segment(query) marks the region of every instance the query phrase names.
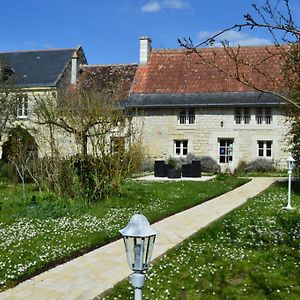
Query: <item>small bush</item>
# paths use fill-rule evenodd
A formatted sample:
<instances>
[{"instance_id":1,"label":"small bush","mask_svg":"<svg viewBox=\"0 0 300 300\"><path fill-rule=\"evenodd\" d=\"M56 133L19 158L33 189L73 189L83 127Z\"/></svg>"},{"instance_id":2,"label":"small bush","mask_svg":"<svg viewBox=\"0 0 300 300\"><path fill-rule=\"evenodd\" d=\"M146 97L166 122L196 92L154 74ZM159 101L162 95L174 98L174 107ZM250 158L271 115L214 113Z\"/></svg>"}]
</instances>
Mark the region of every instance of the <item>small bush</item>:
<instances>
[{"instance_id":1,"label":"small bush","mask_svg":"<svg viewBox=\"0 0 300 300\"><path fill-rule=\"evenodd\" d=\"M5 162L2 159L0 162L0 176L10 180L11 181L17 183L19 182L19 177L16 171L14 166L12 164Z\"/></svg>"},{"instance_id":2,"label":"small bush","mask_svg":"<svg viewBox=\"0 0 300 300\"><path fill-rule=\"evenodd\" d=\"M221 168L219 164L212 158L208 156L203 156L205 157L200 157L201 165L201 170L202 172L213 173L215 174L220 172L221 170Z\"/></svg>"},{"instance_id":3,"label":"small bush","mask_svg":"<svg viewBox=\"0 0 300 300\"><path fill-rule=\"evenodd\" d=\"M276 171L276 168L273 161L262 158L259 158L250 162L245 165L244 170L246 172L272 172Z\"/></svg>"},{"instance_id":4,"label":"small bush","mask_svg":"<svg viewBox=\"0 0 300 300\"><path fill-rule=\"evenodd\" d=\"M153 160L149 158L148 159L144 159L142 162L141 167L141 172L153 172L154 170L154 160Z\"/></svg>"}]
</instances>

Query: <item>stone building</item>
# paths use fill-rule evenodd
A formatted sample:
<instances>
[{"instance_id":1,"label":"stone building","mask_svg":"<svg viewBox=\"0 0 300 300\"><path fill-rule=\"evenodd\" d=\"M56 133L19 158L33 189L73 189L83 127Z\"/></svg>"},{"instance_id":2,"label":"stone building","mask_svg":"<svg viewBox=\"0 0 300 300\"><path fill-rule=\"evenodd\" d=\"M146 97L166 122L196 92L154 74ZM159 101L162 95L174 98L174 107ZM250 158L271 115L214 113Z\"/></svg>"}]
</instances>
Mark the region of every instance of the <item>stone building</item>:
<instances>
[{"instance_id":1,"label":"stone building","mask_svg":"<svg viewBox=\"0 0 300 300\"><path fill-rule=\"evenodd\" d=\"M35 123L35 118L33 114L33 107L35 100L45 96L51 99L56 99L58 89L64 89L77 82L78 76L79 66L83 64L88 64L82 47L77 48L42 50L35 50L11 52L4 52L0 53L0 62L12 71L8 74L13 77L13 82L17 89L20 99L20 103L16 113L16 121L9 125L11 128L19 126L29 131L36 141L38 148L39 156L45 155L49 150L46 145L45 137L47 137L47 130ZM71 152L69 145L72 141L71 137L60 136L61 144L66 148L67 152ZM7 136L4 135L1 140L1 143L6 142ZM2 151L0 151L0 158L2 155Z\"/></svg>"},{"instance_id":2,"label":"stone building","mask_svg":"<svg viewBox=\"0 0 300 300\"><path fill-rule=\"evenodd\" d=\"M162 50L151 49L151 41L148 37L140 39L140 64L137 70L128 101L128 106L135 114L136 120L143 124L142 128L144 144L150 157L156 159L166 159L170 157L183 157L190 153L199 156L209 156L213 158L221 165L222 169L234 169L242 161L248 162L257 158L264 158L272 160L281 167L285 167L286 153L285 135L287 131L283 107L285 103L278 97L271 94L259 92L251 87L241 83L227 74L236 68L234 62L229 59L223 48L208 48L201 51L205 58L201 60L198 54L194 53L188 54L186 50L179 49L175 50L166 49ZM271 50L276 51L276 47L259 47L240 47L239 59L244 59L254 65L261 62L265 74L258 73L251 67L244 67L243 73L251 82L255 86L259 86L261 90L274 90L274 82L268 80L267 74L280 78L281 61L279 56L274 55L271 59L265 60ZM212 65L205 63L208 59L226 71L222 73Z\"/></svg>"}]
</instances>

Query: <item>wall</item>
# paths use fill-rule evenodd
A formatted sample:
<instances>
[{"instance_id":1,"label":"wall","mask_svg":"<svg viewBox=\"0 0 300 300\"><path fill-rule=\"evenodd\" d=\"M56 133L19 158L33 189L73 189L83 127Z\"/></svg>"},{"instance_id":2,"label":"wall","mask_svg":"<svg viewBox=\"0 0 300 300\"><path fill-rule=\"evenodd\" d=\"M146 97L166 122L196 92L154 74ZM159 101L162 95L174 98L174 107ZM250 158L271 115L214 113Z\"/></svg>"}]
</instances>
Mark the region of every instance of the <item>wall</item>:
<instances>
[{"instance_id":1,"label":"wall","mask_svg":"<svg viewBox=\"0 0 300 300\"><path fill-rule=\"evenodd\" d=\"M272 159L277 163L279 167L285 167L287 154L285 151L286 147L285 134L287 131L287 126L283 115L279 108L274 107L272 110L273 119L271 125L256 124L255 119L255 108L250 108L251 120L250 124L235 124L234 117L234 108L207 108L195 109L195 124L191 125L178 125L178 119L179 109L148 109L143 112L138 112L135 118L137 123L144 124L140 127L143 132L143 140L146 151L151 158L156 159L165 159L174 155L174 140L188 140L188 152L192 153L198 156L210 156L218 161L219 150L218 143L218 138L230 138L234 139L234 156L232 168L236 167L240 161L244 161L248 162L258 157L257 148L257 140L272 140ZM220 125L223 121L223 126Z\"/></svg>"}]
</instances>

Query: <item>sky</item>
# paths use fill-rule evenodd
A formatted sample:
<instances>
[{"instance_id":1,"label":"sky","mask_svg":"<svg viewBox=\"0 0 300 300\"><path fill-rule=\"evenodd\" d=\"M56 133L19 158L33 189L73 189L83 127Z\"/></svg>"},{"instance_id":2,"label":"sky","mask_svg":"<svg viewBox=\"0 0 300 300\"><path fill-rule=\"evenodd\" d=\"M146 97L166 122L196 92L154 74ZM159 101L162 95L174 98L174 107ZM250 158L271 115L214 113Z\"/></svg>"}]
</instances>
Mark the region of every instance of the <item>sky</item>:
<instances>
[{"instance_id":1,"label":"sky","mask_svg":"<svg viewBox=\"0 0 300 300\"><path fill-rule=\"evenodd\" d=\"M191 37L194 42L201 41L210 35L234 24L243 22L243 14L248 13L254 13L250 3L262 4L265 0L84 0L0 0L0 14L1 36L0 51L33 50L59 48L73 48L82 45L89 64L137 63L139 59L139 36L150 36L153 48L180 48L176 38ZM223 37L234 45L259 45L272 43L272 37L266 32L262 30L246 32L230 31ZM294 16L300 20L300 0L291 0Z\"/></svg>"}]
</instances>

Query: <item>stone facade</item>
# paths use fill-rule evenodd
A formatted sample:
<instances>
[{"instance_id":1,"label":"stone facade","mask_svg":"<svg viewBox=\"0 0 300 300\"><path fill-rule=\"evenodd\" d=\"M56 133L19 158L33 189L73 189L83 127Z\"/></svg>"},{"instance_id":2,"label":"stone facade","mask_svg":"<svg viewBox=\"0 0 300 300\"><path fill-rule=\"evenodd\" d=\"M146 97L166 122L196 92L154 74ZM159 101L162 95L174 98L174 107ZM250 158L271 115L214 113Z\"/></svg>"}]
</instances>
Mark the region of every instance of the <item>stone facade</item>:
<instances>
[{"instance_id":1,"label":"stone facade","mask_svg":"<svg viewBox=\"0 0 300 300\"><path fill-rule=\"evenodd\" d=\"M198 156L209 156L216 160L221 166L223 170L227 168L236 168L241 161L249 162L259 157L258 152L258 141L271 141L271 156L265 158L271 159L280 167L285 167L287 154L286 151L285 135L288 129L283 113L279 108L273 107L271 124L257 124L255 115L256 111L255 107L250 108L251 120L249 124L236 124L234 115L236 110L231 107L225 107L221 108L195 108L195 124L179 125L179 108L149 109L143 111L136 114L135 119L143 133L143 140L146 151L150 158L157 159L166 159L170 157L182 156L176 153L175 141L188 141L188 152ZM232 161L224 163L220 162L220 144L221 140L230 140L233 142L232 147Z\"/></svg>"}]
</instances>

